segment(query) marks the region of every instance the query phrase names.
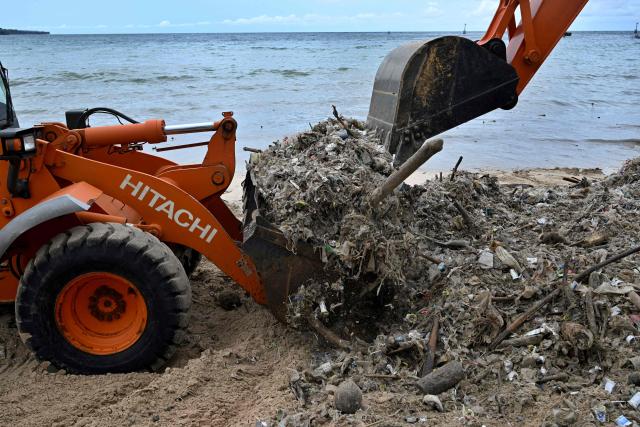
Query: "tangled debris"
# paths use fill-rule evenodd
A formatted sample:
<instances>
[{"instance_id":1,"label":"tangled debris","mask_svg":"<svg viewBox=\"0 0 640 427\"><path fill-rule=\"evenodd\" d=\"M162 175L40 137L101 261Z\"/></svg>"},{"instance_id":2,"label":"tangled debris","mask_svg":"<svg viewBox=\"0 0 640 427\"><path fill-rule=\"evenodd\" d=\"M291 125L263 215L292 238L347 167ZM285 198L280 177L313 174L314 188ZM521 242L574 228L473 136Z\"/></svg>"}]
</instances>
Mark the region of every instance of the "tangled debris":
<instances>
[{"instance_id":1,"label":"tangled debris","mask_svg":"<svg viewBox=\"0 0 640 427\"><path fill-rule=\"evenodd\" d=\"M415 424L437 421L473 425L504 425L504 421L522 422L542 408L547 411L545 425L595 425L623 418L633 425L640 422L640 387L632 374L640 368L640 271L633 250L640 239L640 159L629 161L620 172L598 182L572 178L571 185L540 188L524 185L500 185L494 177L458 171L449 179L438 179L415 186L403 185L374 209L368 200L393 171L391 158L359 121L319 122L310 131L275 144L252 160L251 168L259 188L264 216L283 231L293 246L301 239L322 249L327 268L339 274L333 283L307 283L292 300L291 323L298 324L309 316L351 345L335 350L319 345L314 368L296 374L296 386L305 390L298 414L279 414L273 419L283 425L318 424L340 420L366 425ZM330 397L348 379L364 393L362 408L352 415L338 411Z\"/></svg>"}]
</instances>

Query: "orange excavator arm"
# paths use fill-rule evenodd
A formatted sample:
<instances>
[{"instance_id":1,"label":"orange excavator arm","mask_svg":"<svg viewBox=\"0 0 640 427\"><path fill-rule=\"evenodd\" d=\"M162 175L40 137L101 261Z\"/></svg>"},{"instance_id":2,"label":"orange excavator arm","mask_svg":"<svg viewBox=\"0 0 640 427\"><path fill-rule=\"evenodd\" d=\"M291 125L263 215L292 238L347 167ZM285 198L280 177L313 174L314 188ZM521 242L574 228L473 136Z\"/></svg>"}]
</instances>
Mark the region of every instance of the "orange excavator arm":
<instances>
[{"instance_id":1,"label":"orange excavator arm","mask_svg":"<svg viewBox=\"0 0 640 427\"><path fill-rule=\"evenodd\" d=\"M516 91L519 95L525 88L585 6L589 0L500 0L497 11L485 35L477 44L484 45L495 39L503 39L506 31L509 41L506 51L506 61L516 69L519 79ZM518 8L521 16L520 24L516 23Z\"/></svg>"},{"instance_id":2,"label":"orange excavator arm","mask_svg":"<svg viewBox=\"0 0 640 427\"><path fill-rule=\"evenodd\" d=\"M386 57L377 72L367 123L368 127L377 131L389 152L395 155L395 164L399 166L418 150L427 139L497 109L510 109L516 106L520 95L589 0L499 0L498 9L484 37L478 43L462 37L447 36L424 42L416 42L397 48ZM505 33L508 37L508 45L504 41Z\"/></svg>"}]
</instances>

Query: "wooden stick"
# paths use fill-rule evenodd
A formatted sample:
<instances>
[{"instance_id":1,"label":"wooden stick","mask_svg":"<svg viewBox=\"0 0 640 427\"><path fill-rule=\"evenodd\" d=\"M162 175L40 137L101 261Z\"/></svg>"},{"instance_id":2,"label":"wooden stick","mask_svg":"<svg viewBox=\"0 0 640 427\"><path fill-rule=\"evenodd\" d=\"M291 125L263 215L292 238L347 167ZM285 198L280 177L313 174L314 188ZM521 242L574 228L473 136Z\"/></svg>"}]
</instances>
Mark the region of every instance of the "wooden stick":
<instances>
[{"instance_id":1,"label":"wooden stick","mask_svg":"<svg viewBox=\"0 0 640 427\"><path fill-rule=\"evenodd\" d=\"M536 383L538 384L542 384L553 381L558 381L565 382L569 379L569 375L568 374L563 372L564 373L553 374L555 375L549 375L537 380Z\"/></svg>"},{"instance_id":2,"label":"wooden stick","mask_svg":"<svg viewBox=\"0 0 640 427\"><path fill-rule=\"evenodd\" d=\"M339 348L346 350L350 350L351 348L349 342L339 337L333 332L326 327L313 315L309 315L307 318L309 325L317 332L327 341L333 345Z\"/></svg>"},{"instance_id":3,"label":"wooden stick","mask_svg":"<svg viewBox=\"0 0 640 427\"><path fill-rule=\"evenodd\" d=\"M562 179L565 181L575 184L577 184L581 182L580 179L573 177L563 177Z\"/></svg>"},{"instance_id":4,"label":"wooden stick","mask_svg":"<svg viewBox=\"0 0 640 427\"><path fill-rule=\"evenodd\" d=\"M430 394L437 395L446 391L456 386L464 378L465 374L462 363L458 361L452 361L435 370L417 381L416 385L421 390L423 394Z\"/></svg>"},{"instance_id":5,"label":"wooden stick","mask_svg":"<svg viewBox=\"0 0 640 427\"><path fill-rule=\"evenodd\" d=\"M540 344L544 340L545 334L538 334L540 335L526 336L505 340L501 343L500 343L499 347L521 347Z\"/></svg>"},{"instance_id":6,"label":"wooden stick","mask_svg":"<svg viewBox=\"0 0 640 427\"><path fill-rule=\"evenodd\" d=\"M453 182L454 180L459 167L463 160L463 156L460 156L456 164L453 169L450 177L450 181Z\"/></svg>"},{"instance_id":7,"label":"wooden stick","mask_svg":"<svg viewBox=\"0 0 640 427\"><path fill-rule=\"evenodd\" d=\"M350 137L356 137L354 133L350 130L348 126L344 120L339 114L335 105L332 105L333 115L345 130Z\"/></svg>"},{"instance_id":8,"label":"wooden stick","mask_svg":"<svg viewBox=\"0 0 640 427\"><path fill-rule=\"evenodd\" d=\"M363 375L367 378L384 379L398 379L402 378L398 375L378 374L365 374Z\"/></svg>"},{"instance_id":9,"label":"wooden stick","mask_svg":"<svg viewBox=\"0 0 640 427\"><path fill-rule=\"evenodd\" d=\"M247 152L256 153L262 153L262 150L250 147L243 147L243 151Z\"/></svg>"},{"instance_id":10,"label":"wooden stick","mask_svg":"<svg viewBox=\"0 0 640 427\"><path fill-rule=\"evenodd\" d=\"M454 206L458 211L469 228L471 229L475 228L475 224L466 210L458 201L452 198L452 202Z\"/></svg>"},{"instance_id":11,"label":"wooden stick","mask_svg":"<svg viewBox=\"0 0 640 427\"><path fill-rule=\"evenodd\" d=\"M637 246L628 250L615 255L604 261L588 269L574 278L574 282L580 283L590 276L591 273L600 269L610 264L618 261L635 253L640 252L640 246Z\"/></svg>"},{"instance_id":12,"label":"wooden stick","mask_svg":"<svg viewBox=\"0 0 640 427\"><path fill-rule=\"evenodd\" d=\"M493 351L503 340L516 331L539 310L550 302L561 292L561 288L559 287L535 304L529 309L510 324L509 324L507 328L496 337L489 347Z\"/></svg>"},{"instance_id":13,"label":"wooden stick","mask_svg":"<svg viewBox=\"0 0 640 427\"><path fill-rule=\"evenodd\" d=\"M427 254L418 254L418 256L427 260L431 262L436 265L440 265L439 264L444 261L438 260L438 259Z\"/></svg>"},{"instance_id":14,"label":"wooden stick","mask_svg":"<svg viewBox=\"0 0 640 427\"><path fill-rule=\"evenodd\" d=\"M423 377L431 373L433 369L435 362L435 355L437 347L438 334L439 330L439 321L438 316L434 317L433 324L428 344L428 351L424 366L423 365L422 374Z\"/></svg>"},{"instance_id":15,"label":"wooden stick","mask_svg":"<svg viewBox=\"0 0 640 427\"><path fill-rule=\"evenodd\" d=\"M584 295L585 314L589 325L589 329L594 336L597 336L598 330L595 315L595 311L593 303L592 290L589 289Z\"/></svg>"},{"instance_id":16,"label":"wooden stick","mask_svg":"<svg viewBox=\"0 0 640 427\"><path fill-rule=\"evenodd\" d=\"M381 201L391 194L400 184L433 156L442 150L443 146L443 139L437 139L436 140L428 141L395 172L387 179L383 185L375 190L371 196L370 200L370 204L375 207L379 205Z\"/></svg>"}]
</instances>

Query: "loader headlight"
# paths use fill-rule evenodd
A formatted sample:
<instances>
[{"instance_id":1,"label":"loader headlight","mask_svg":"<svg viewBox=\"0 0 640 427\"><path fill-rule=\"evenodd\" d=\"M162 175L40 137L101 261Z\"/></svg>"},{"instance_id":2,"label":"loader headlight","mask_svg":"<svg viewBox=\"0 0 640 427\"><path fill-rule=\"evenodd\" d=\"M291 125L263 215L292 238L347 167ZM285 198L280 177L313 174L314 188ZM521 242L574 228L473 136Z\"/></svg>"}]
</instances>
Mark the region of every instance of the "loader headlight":
<instances>
[{"instance_id":1,"label":"loader headlight","mask_svg":"<svg viewBox=\"0 0 640 427\"><path fill-rule=\"evenodd\" d=\"M2 150L1 158L26 158L35 156L37 149L36 143L37 131L35 128L7 128L9 129L0 130L0 138Z\"/></svg>"}]
</instances>

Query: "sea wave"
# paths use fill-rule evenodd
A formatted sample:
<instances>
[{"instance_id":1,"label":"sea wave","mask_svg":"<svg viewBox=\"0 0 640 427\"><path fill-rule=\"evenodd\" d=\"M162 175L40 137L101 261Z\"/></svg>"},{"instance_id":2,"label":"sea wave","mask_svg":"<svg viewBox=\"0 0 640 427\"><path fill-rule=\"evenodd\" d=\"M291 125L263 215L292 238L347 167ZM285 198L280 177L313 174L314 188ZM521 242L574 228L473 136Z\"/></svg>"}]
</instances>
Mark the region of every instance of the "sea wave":
<instances>
[{"instance_id":1,"label":"sea wave","mask_svg":"<svg viewBox=\"0 0 640 427\"><path fill-rule=\"evenodd\" d=\"M256 50L267 50L280 51L289 50L289 48L285 47L279 47L259 46L253 46L249 49Z\"/></svg>"},{"instance_id":2,"label":"sea wave","mask_svg":"<svg viewBox=\"0 0 640 427\"><path fill-rule=\"evenodd\" d=\"M253 70L246 75L253 77L263 74L270 74L279 75L288 78L305 77L310 76L313 74L310 72L293 69L266 69L260 68Z\"/></svg>"}]
</instances>

